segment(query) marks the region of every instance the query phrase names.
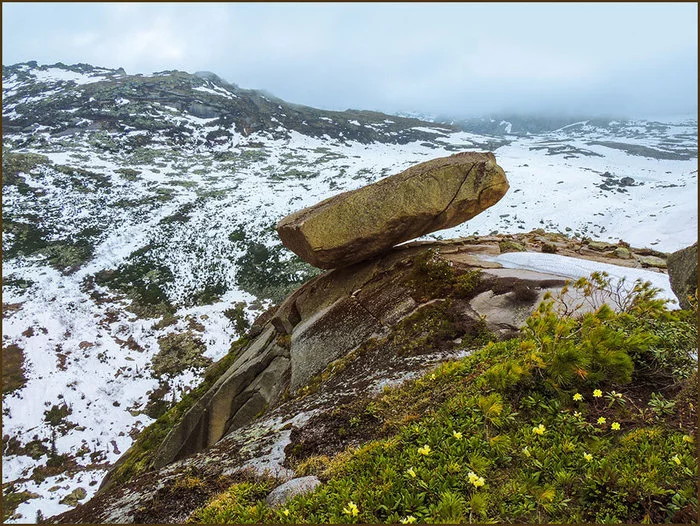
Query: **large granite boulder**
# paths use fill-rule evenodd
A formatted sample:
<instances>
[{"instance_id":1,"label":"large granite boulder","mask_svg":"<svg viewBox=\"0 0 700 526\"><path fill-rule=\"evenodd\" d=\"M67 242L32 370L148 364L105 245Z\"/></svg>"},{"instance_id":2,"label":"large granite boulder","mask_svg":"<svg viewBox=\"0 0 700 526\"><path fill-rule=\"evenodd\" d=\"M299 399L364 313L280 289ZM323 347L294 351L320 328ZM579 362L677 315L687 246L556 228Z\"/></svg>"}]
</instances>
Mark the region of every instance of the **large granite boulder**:
<instances>
[{"instance_id":1,"label":"large granite boulder","mask_svg":"<svg viewBox=\"0 0 700 526\"><path fill-rule=\"evenodd\" d=\"M492 153L467 152L425 162L412 167L398 174L353 191L345 192L283 218L277 225L277 231L284 245L305 261L317 267L326 269L342 267L371 258L403 242L438 230L452 227L472 218L501 199L509 187L504 171L498 166Z\"/></svg>"},{"instance_id":2,"label":"large granite boulder","mask_svg":"<svg viewBox=\"0 0 700 526\"><path fill-rule=\"evenodd\" d=\"M698 252L697 243L680 250L669 255L667 259L668 272L672 290L678 298L680 306L685 309L689 309L691 307L688 297L692 295L696 292L698 285Z\"/></svg>"}]
</instances>

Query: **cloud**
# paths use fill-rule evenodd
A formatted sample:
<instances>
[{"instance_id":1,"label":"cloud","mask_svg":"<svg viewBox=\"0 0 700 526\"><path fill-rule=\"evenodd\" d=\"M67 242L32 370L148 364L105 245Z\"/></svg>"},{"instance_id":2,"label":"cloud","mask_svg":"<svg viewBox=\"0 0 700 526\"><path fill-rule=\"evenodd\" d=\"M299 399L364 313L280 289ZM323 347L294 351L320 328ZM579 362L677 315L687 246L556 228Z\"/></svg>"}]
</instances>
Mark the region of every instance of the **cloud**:
<instances>
[{"instance_id":1,"label":"cloud","mask_svg":"<svg viewBox=\"0 0 700 526\"><path fill-rule=\"evenodd\" d=\"M697 108L697 4L353 4L217 3L39 4L7 4L3 5L3 50L5 63L36 59L41 62L87 62L143 74L166 69L209 70L244 87L264 89L293 102L333 109L353 108L457 114L508 111L570 111L646 113Z\"/></svg>"}]
</instances>

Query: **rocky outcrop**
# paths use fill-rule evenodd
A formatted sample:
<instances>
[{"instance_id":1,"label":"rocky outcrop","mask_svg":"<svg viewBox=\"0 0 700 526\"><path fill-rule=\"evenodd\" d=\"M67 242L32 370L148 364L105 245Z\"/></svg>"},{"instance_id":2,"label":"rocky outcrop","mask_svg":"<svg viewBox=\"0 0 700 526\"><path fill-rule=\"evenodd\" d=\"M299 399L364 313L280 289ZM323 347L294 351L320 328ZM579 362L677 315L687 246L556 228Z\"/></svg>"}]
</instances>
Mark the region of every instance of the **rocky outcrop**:
<instances>
[{"instance_id":1,"label":"rocky outcrop","mask_svg":"<svg viewBox=\"0 0 700 526\"><path fill-rule=\"evenodd\" d=\"M278 401L285 390L290 361L289 349L278 344L277 339L278 334L270 324L242 353L234 363L187 413L178 425L173 428L155 454L154 467L160 467L212 445L228 432L250 422L268 406Z\"/></svg>"},{"instance_id":2,"label":"rocky outcrop","mask_svg":"<svg viewBox=\"0 0 700 526\"><path fill-rule=\"evenodd\" d=\"M694 295L698 287L698 256L697 243L669 255L667 262L670 281L672 289L678 298L681 307L687 309L691 307L688 297Z\"/></svg>"},{"instance_id":3,"label":"rocky outcrop","mask_svg":"<svg viewBox=\"0 0 700 526\"><path fill-rule=\"evenodd\" d=\"M205 503L209 496L221 491L220 477L244 477L249 470L272 473L279 485L305 474L293 471L298 451L329 456L372 438L371 420L352 427L341 409L380 393L385 386L398 384L443 361L463 356L489 339L512 336L548 292L556 293L566 282L563 276L503 267L489 258L501 255L501 241L515 241L531 252L539 252L543 242L555 244L558 254L618 263L622 266L640 266L639 261L606 257L565 236L535 231L528 234L413 243L397 247L373 260L330 271L307 282L259 322L232 365L170 431L163 443L152 451L156 461L147 472L101 490L93 500L55 519L64 523L151 523L184 522L192 511ZM196 501L172 503L180 479L194 474L204 482ZM632 255L641 251L629 248Z\"/></svg>"},{"instance_id":4,"label":"rocky outcrop","mask_svg":"<svg viewBox=\"0 0 700 526\"><path fill-rule=\"evenodd\" d=\"M398 244L438 230L455 226L475 216L500 200L509 188L504 172L496 163L495 157L490 153L467 152L429 161L412 167L401 173L353 191L343 193L285 217L277 224L277 231L284 245L310 264L325 269L342 267L376 256Z\"/></svg>"},{"instance_id":5,"label":"rocky outcrop","mask_svg":"<svg viewBox=\"0 0 700 526\"><path fill-rule=\"evenodd\" d=\"M293 396L331 363L348 355L372 338L384 337L409 316L435 301L444 301L445 292L426 294L415 261L432 249L442 249L442 259L456 275L479 267L484 271L479 282L468 294L456 299L454 310L462 325L469 327L476 325L483 315L487 315L487 329L498 335L509 335L516 331L535 303L550 288L564 285L563 279L522 271L504 271L503 276L488 267L498 266L470 255L479 252L495 255L500 251L497 244L481 247L464 243L443 245L419 243L399 247L377 259L330 271L307 282L278 307L272 316L268 314L248 345L242 349L233 364L183 416L153 453L151 467L159 468L212 446L228 434L247 425L266 410L280 404L285 393ZM508 294L515 282L521 282L532 294ZM495 294L491 291L495 283L501 283ZM103 488L111 484L109 475L103 484Z\"/></svg>"}]
</instances>

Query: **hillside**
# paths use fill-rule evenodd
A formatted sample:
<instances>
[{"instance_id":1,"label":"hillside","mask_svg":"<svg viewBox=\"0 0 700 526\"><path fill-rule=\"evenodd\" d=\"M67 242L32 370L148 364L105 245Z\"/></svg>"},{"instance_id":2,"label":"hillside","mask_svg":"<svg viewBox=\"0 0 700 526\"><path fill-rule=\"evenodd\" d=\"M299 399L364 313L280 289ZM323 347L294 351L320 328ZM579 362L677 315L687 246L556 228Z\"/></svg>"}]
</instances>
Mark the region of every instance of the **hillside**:
<instances>
[{"instance_id":1,"label":"hillside","mask_svg":"<svg viewBox=\"0 0 700 526\"><path fill-rule=\"evenodd\" d=\"M501 203L470 221L429 238L525 233L541 227L580 243L585 239L616 246L620 238L643 250L618 264L662 265L666 254L697 240L697 119L668 122L626 121L587 121L535 128L516 119L479 129L460 123L438 123L362 111L329 112L287 103L263 92L242 89L209 73L162 72L144 76L87 65L3 65L3 492L26 495L13 521L34 521L38 509L48 518L92 497L105 474L133 443L138 434L198 384L210 365L228 354L232 343L246 332L255 318L319 272L282 248L273 227L282 216L342 191L357 188L425 160L460 151L493 150L510 179L511 190Z\"/></svg>"},{"instance_id":2,"label":"hillside","mask_svg":"<svg viewBox=\"0 0 700 526\"><path fill-rule=\"evenodd\" d=\"M573 517L582 522L693 521L697 516L693 446L696 432L697 362L692 354L697 344L696 312L667 310L663 300L653 299L652 285L619 284L620 276L663 282L661 273L602 263L595 249L570 243L560 236L535 233L508 241L529 250L548 244L550 252L500 252L506 240L475 238L439 243L412 243L376 259L326 273L304 285L277 308L270 310L207 376L204 384L148 428L120 461L92 501L56 518L59 523L403 522L467 521L554 522ZM525 259L551 261L565 274L568 261L582 269L605 269L611 276L577 280L566 293L562 273L508 268ZM312 494L296 495L303 482L312 485ZM205 448L213 432L216 440Z\"/></svg>"}]
</instances>

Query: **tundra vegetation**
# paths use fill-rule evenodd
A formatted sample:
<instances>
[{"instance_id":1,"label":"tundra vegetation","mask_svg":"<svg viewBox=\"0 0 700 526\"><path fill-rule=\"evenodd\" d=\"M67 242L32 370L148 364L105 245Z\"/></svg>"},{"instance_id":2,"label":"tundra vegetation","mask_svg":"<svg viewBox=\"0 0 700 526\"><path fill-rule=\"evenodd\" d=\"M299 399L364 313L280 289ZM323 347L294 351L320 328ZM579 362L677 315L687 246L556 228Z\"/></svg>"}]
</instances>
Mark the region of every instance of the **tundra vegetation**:
<instances>
[{"instance_id":1,"label":"tundra vegetation","mask_svg":"<svg viewBox=\"0 0 700 526\"><path fill-rule=\"evenodd\" d=\"M563 301L564 296L548 297L542 302L515 339L488 343L465 358L444 363L423 376L386 390L360 406L395 432L332 456L312 456L294 459L297 476L314 474L324 482L315 491L294 497L282 508L272 508L264 501L275 482L269 475L231 485L190 516L190 522L219 523L305 523L560 522L695 522L697 518L697 465L695 452L697 381L697 303L689 310L669 310L648 283L637 282L629 293L613 286L605 275L596 274L569 285L582 293L589 312ZM610 293L619 311L601 301L603 291Z\"/></svg>"}]
</instances>

